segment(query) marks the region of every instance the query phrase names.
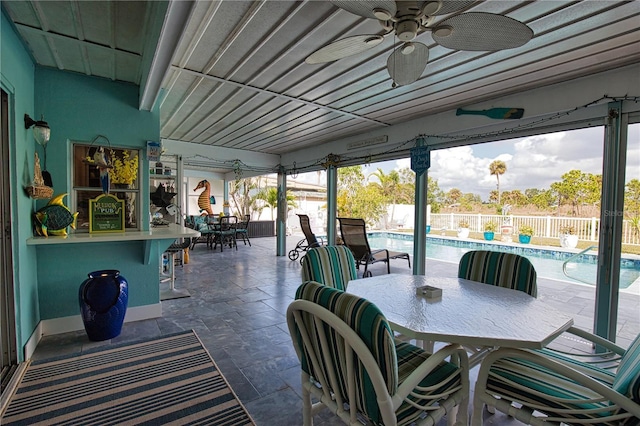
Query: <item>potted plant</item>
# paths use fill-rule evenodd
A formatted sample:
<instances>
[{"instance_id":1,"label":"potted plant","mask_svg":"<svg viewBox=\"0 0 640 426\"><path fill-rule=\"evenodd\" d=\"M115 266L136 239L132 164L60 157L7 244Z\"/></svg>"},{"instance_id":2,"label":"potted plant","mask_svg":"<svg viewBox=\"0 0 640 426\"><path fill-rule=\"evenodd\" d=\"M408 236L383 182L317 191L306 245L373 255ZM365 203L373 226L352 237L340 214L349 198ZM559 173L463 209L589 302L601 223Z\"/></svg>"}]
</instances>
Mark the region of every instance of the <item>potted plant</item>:
<instances>
[{"instance_id":1,"label":"potted plant","mask_svg":"<svg viewBox=\"0 0 640 426\"><path fill-rule=\"evenodd\" d=\"M534 233L534 229L530 226L526 225L523 225L519 227L519 242L523 244L527 244L530 243L531 237L532 237Z\"/></svg>"},{"instance_id":2,"label":"potted plant","mask_svg":"<svg viewBox=\"0 0 640 426\"><path fill-rule=\"evenodd\" d=\"M469 234L469 223L465 220L460 220L458 226L458 232L457 234L458 238L468 238Z\"/></svg>"},{"instance_id":3,"label":"potted plant","mask_svg":"<svg viewBox=\"0 0 640 426\"><path fill-rule=\"evenodd\" d=\"M497 229L497 223L493 221L491 221L484 224L484 236L485 240L490 241L494 239L494 236Z\"/></svg>"},{"instance_id":4,"label":"potted plant","mask_svg":"<svg viewBox=\"0 0 640 426\"><path fill-rule=\"evenodd\" d=\"M578 236L576 235L576 231L574 227L570 225L566 225L561 227L559 236L560 242L561 247L568 248L576 248L578 241Z\"/></svg>"}]
</instances>

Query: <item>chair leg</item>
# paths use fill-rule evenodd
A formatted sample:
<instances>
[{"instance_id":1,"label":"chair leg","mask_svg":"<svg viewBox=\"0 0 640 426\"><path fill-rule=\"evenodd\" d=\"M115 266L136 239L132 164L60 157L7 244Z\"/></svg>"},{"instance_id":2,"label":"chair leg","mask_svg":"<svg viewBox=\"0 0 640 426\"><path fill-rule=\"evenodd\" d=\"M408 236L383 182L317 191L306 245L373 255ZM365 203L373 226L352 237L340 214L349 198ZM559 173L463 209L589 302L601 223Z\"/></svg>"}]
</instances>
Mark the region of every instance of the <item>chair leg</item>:
<instances>
[{"instance_id":1,"label":"chair leg","mask_svg":"<svg viewBox=\"0 0 640 426\"><path fill-rule=\"evenodd\" d=\"M305 378L308 382L309 378L303 372L302 377L303 382L302 389L303 411L303 426L313 426L313 413L312 406L311 395L310 391L306 388L305 383Z\"/></svg>"}]
</instances>

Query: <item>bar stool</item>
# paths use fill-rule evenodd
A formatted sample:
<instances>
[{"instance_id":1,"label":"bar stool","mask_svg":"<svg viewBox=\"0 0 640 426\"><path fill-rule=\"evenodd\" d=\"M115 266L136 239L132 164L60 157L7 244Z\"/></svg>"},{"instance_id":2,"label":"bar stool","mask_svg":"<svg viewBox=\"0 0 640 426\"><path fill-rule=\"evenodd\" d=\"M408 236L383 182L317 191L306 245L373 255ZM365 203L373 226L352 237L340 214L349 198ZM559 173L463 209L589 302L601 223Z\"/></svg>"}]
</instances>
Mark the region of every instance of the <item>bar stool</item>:
<instances>
[{"instance_id":1,"label":"bar stool","mask_svg":"<svg viewBox=\"0 0 640 426\"><path fill-rule=\"evenodd\" d=\"M188 249L191 243L191 238L185 238L183 242L175 242L168 247L163 254L170 257L169 264L169 271L167 278L161 279L160 282L169 282L169 288L160 292L160 300L166 300L179 298L190 297L190 293L185 289L175 289L175 265L177 260L176 255L180 254L179 263L182 267L183 263L183 257L184 249Z\"/></svg>"}]
</instances>

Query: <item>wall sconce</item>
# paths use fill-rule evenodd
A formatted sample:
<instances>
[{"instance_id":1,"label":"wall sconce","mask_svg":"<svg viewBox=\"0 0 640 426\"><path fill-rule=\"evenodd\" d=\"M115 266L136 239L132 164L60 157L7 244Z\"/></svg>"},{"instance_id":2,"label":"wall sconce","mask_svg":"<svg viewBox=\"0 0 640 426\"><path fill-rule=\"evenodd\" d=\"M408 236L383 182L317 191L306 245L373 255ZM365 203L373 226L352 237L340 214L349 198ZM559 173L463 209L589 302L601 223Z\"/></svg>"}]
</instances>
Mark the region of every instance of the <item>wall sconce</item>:
<instances>
[{"instance_id":1,"label":"wall sconce","mask_svg":"<svg viewBox=\"0 0 640 426\"><path fill-rule=\"evenodd\" d=\"M43 146L44 154L44 168L42 171L43 178L46 186L52 187L53 186L50 173L47 170L46 164L47 162L46 146L50 138L50 128L47 122L43 121L43 116L40 121L35 121L26 114L24 115L25 129L29 129L30 127L34 126L33 130L34 138L39 145Z\"/></svg>"},{"instance_id":2,"label":"wall sconce","mask_svg":"<svg viewBox=\"0 0 640 426\"><path fill-rule=\"evenodd\" d=\"M34 126L33 132L36 142L42 146L45 147L50 138L50 128L47 122L43 121L33 121L28 114L24 114L25 129L29 129L30 127Z\"/></svg>"}]
</instances>

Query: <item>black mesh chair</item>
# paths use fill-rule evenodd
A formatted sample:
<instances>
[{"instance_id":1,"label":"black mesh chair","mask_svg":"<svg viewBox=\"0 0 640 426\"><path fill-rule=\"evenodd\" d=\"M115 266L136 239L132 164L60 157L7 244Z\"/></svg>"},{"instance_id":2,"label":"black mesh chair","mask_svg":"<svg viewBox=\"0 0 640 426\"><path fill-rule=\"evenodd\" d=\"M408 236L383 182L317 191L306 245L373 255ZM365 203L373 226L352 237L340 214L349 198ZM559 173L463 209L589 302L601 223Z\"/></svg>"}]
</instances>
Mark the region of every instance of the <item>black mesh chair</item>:
<instances>
[{"instance_id":1,"label":"black mesh chair","mask_svg":"<svg viewBox=\"0 0 640 426\"><path fill-rule=\"evenodd\" d=\"M300 223L301 229L305 236L306 237L298 242L295 248L289 251L288 256L290 260L297 260L300 256L300 254L305 252L311 248L323 246L324 242L321 238L317 238L315 234L312 231L310 225L310 220L308 215L298 214L300 219Z\"/></svg>"},{"instance_id":2,"label":"black mesh chair","mask_svg":"<svg viewBox=\"0 0 640 426\"><path fill-rule=\"evenodd\" d=\"M385 249L373 250L371 249L367 238L365 221L360 218L338 218L340 225L341 236L344 244L351 250L356 261L356 266L364 265L364 270L363 277L368 277L372 276L371 271L368 270L368 265L379 262L385 262L387 265L387 273L390 273L390 259L406 259L411 267L409 254L405 252L398 252Z\"/></svg>"}]
</instances>

